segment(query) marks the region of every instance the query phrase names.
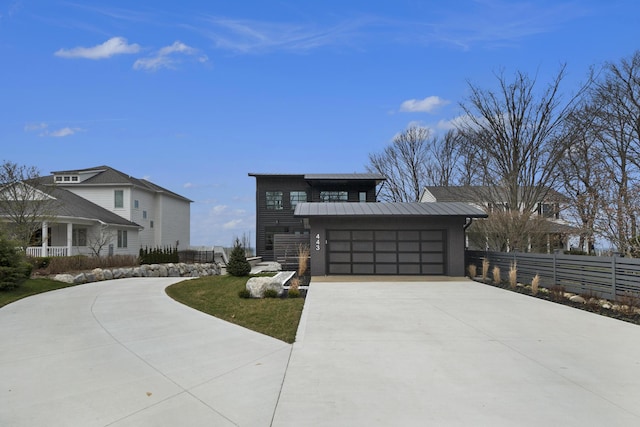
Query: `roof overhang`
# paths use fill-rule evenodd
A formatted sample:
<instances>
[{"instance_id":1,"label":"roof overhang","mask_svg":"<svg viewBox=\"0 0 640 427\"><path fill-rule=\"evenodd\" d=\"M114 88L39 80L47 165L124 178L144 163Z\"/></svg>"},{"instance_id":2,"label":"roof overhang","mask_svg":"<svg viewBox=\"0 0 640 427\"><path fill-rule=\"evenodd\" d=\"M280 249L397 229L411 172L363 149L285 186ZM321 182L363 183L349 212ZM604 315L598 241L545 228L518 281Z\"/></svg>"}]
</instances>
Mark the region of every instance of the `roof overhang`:
<instances>
[{"instance_id":1,"label":"roof overhang","mask_svg":"<svg viewBox=\"0 0 640 427\"><path fill-rule=\"evenodd\" d=\"M313 202L309 203L299 203L294 212L295 217L389 217L393 216L418 217L453 217L476 218L484 218L488 216L484 211L468 204L460 202L434 203L357 203L353 202L325 203Z\"/></svg>"}]
</instances>

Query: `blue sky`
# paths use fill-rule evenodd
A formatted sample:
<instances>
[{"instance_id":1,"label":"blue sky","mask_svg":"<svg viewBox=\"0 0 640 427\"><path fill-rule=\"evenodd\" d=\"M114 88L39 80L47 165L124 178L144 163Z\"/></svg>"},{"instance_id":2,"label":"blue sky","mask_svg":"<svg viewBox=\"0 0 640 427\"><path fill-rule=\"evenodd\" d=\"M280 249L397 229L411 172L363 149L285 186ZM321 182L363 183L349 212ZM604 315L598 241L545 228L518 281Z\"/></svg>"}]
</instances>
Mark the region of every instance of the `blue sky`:
<instances>
[{"instance_id":1,"label":"blue sky","mask_svg":"<svg viewBox=\"0 0 640 427\"><path fill-rule=\"evenodd\" d=\"M255 181L247 173L340 173L365 171L369 153L381 151L397 133L416 123L443 133L461 113L459 105L468 94L467 81L484 88L496 87L495 73L503 71L508 75L518 70L534 75L544 84L566 62L568 74L562 86L568 97L585 78L590 67L630 56L638 48L640 4L637 0L564 0L338 1L141 1L0 1L0 159L37 167L43 175L56 170L86 168L105 164L139 178L145 178L193 200L191 245L231 245L234 236L255 235Z\"/></svg>"}]
</instances>

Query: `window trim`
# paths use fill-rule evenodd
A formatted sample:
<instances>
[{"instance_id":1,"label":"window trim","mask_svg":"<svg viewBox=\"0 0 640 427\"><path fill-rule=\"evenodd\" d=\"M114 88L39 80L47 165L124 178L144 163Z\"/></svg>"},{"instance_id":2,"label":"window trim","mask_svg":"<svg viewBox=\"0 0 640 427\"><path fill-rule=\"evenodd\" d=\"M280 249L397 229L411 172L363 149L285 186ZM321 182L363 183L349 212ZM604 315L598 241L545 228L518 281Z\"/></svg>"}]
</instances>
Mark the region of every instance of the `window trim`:
<instances>
[{"instance_id":1,"label":"window trim","mask_svg":"<svg viewBox=\"0 0 640 427\"><path fill-rule=\"evenodd\" d=\"M265 202L267 210L283 210L284 206L283 205L283 191L265 191Z\"/></svg>"},{"instance_id":2,"label":"window trim","mask_svg":"<svg viewBox=\"0 0 640 427\"><path fill-rule=\"evenodd\" d=\"M114 208L116 209L120 209L124 208L124 190L114 190Z\"/></svg>"},{"instance_id":3,"label":"window trim","mask_svg":"<svg viewBox=\"0 0 640 427\"><path fill-rule=\"evenodd\" d=\"M293 210L294 210L298 203L304 203L308 202L308 195L307 191L290 191L289 198L292 211ZM302 198L303 194L304 196L304 201Z\"/></svg>"},{"instance_id":4,"label":"window trim","mask_svg":"<svg viewBox=\"0 0 640 427\"><path fill-rule=\"evenodd\" d=\"M127 248L128 246L128 241L127 230L118 230L117 241L117 247L120 248Z\"/></svg>"}]
</instances>

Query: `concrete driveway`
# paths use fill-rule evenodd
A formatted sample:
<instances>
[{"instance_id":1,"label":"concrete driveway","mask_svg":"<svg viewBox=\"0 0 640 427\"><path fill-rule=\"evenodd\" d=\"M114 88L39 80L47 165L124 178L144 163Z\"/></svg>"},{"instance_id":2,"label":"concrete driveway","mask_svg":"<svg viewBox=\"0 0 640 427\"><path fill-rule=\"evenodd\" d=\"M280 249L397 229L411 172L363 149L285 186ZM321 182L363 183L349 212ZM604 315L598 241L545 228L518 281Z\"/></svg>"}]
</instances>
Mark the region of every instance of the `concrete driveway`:
<instances>
[{"instance_id":1,"label":"concrete driveway","mask_svg":"<svg viewBox=\"0 0 640 427\"><path fill-rule=\"evenodd\" d=\"M444 282L416 282L324 283L314 278L308 295L297 341L294 347L274 419L274 426L599 426L640 426L640 327L571 308L464 280Z\"/></svg>"},{"instance_id":2,"label":"concrete driveway","mask_svg":"<svg viewBox=\"0 0 640 427\"><path fill-rule=\"evenodd\" d=\"M163 288L180 279L135 279L88 284L31 297L0 308L0 426L323 426L592 426L640 426L640 327L468 281L404 282L324 282L314 277L306 302L296 344L290 345L192 310L168 298Z\"/></svg>"},{"instance_id":3,"label":"concrete driveway","mask_svg":"<svg viewBox=\"0 0 640 427\"><path fill-rule=\"evenodd\" d=\"M0 309L0 426L83 426L268 426L271 422L290 352L291 345L209 316L175 302L166 295L164 289L181 278L135 278L94 283L51 292L23 299Z\"/></svg>"}]
</instances>

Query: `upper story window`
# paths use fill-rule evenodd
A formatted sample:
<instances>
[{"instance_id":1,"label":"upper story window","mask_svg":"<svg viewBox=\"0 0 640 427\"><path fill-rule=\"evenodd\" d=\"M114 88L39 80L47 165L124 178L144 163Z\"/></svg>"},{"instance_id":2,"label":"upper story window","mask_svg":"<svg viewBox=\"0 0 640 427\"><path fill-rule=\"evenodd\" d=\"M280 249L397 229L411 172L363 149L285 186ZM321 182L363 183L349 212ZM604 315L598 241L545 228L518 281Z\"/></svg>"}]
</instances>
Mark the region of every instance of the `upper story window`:
<instances>
[{"instance_id":1,"label":"upper story window","mask_svg":"<svg viewBox=\"0 0 640 427\"><path fill-rule=\"evenodd\" d=\"M134 200L134 208L137 209L139 208L139 200Z\"/></svg>"},{"instance_id":2,"label":"upper story window","mask_svg":"<svg viewBox=\"0 0 640 427\"><path fill-rule=\"evenodd\" d=\"M123 208L124 206L124 194L123 190L115 190L114 193L114 208Z\"/></svg>"},{"instance_id":3,"label":"upper story window","mask_svg":"<svg viewBox=\"0 0 640 427\"><path fill-rule=\"evenodd\" d=\"M147 211L145 210L143 210L143 219L147 219Z\"/></svg>"},{"instance_id":4,"label":"upper story window","mask_svg":"<svg viewBox=\"0 0 640 427\"><path fill-rule=\"evenodd\" d=\"M538 208L538 214L543 217L546 218L559 219L559 205L555 203L539 203Z\"/></svg>"},{"instance_id":5,"label":"upper story window","mask_svg":"<svg viewBox=\"0 0 640 427\"><path fill-rule=\"evenodd\" d=\"M366 202L367 202L367 192L365 191L360 191L359 194L359 202L363 203Z\"/></svg>"},{"instance_id":6,"label":"upper story window","mask_svg":"<svg viewBox=\"0 0 640 427\"><path fill-rule=\"evenodd\" d=\"M266 191L266 208L270 210L283 210L283 192L279 191Z\"/></svg>"},{"instance_id":7,"label":"upper story window","mask_svg":"<svg viewBox=\"0 0 640 427\"><path fill-rule=\"evenodd\" d=\"M320 191L320 202L341 202L348 201L348 191Z\"/></svg>"},{"instance_id":8,"label":"upper story window","mask_svg":"<svg viewBox=\"0 0 640 427\"><path fill-rule=\"evenodd\" d=\"M307 193L304 191L293 191L291 192L290 193L290 199L291 209L295 209L296 205L299 203L308 201L307 197Z\"/></svg>"}]
</instances>

